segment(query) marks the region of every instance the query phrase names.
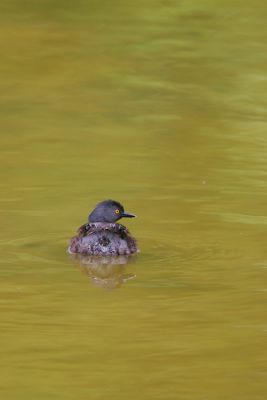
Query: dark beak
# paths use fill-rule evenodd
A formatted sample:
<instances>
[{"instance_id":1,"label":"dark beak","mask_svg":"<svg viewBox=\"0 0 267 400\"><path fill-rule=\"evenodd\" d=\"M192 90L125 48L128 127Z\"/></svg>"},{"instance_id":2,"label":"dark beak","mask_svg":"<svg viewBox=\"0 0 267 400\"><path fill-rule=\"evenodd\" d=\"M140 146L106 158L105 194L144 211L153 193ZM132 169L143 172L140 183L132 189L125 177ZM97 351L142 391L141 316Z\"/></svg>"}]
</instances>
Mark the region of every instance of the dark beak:
<instances>
[{"instance_id":1,"label":"dark beak","mask_svg":"<svg viewBox=\"0 0 267 400\"><path fill-rule=\"evenodd\" d=\"M129 213L123 212L121 215L121 217L132 218L136 217L136 215Z\"/></svg>"}]
</instances>

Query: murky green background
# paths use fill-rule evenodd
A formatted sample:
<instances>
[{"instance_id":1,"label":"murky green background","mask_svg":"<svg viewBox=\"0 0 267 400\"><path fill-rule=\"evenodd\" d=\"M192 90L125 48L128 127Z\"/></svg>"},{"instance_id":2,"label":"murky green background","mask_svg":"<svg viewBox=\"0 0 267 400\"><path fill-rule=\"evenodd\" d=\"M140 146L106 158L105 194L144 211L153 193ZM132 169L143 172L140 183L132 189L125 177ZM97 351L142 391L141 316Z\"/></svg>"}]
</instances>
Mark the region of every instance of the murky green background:
<instances>
[{"instance_id":1,"label":"murky green background","mask_svg":"<svg viewBox=\"0 0 267 400\"><path fill-rule=\"evenodd\" d=\"M40 399L219 400L266 400L266 297L267 161L267 50L266 5L261 1L176 1L172 0L94 1L7 0L0 3L1 164L0 175L1 198L0 333L0 394L4 400ZM142 252L132 263L100 271L94 266L80 266L65 253L68 241L96 203L106 197L122 201L128 211L138 214L138 219L125 221L139 243Z\"/></svg>"}]
</instances>

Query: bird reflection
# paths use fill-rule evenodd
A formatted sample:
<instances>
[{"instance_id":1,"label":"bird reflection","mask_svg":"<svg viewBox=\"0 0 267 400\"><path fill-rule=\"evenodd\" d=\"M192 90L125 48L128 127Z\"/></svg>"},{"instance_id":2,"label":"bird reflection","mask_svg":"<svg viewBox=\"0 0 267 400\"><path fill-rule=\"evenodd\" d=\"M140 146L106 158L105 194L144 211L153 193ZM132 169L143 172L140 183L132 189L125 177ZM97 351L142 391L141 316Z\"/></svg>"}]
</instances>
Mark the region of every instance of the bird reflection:
<instances>
[{"instance_id":1,"label":"bird reflection","mask_svg":"<svg viewBox=\"0 0 267 400\"><path fill-rule=\"evenodd\" d=\"M135 274L126 273L126 265L134 261L135 257L131 256L94 256L78 254L72 254L71 257L78 265L82 272L86 274L91 280L94 285L100 287L107 289L114 289L119 287L126 282L136 277Z\"/></svg>"}]
</instances>

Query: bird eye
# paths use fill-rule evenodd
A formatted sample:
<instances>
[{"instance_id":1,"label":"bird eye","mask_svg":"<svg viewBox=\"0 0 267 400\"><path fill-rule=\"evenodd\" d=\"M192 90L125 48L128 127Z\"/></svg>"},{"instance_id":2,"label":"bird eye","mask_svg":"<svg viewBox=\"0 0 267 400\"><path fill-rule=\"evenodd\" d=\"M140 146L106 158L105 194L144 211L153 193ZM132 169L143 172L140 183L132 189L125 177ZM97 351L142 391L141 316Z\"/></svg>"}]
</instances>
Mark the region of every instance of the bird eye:
<instances>
[{"instance_id":1,"label":"bird eye","mask_svg":"<svg viewBox=\"0 0 267 400\"><path fill-rule=\"evenodd\" d=\"M118 210L117 208L115 211L116 214L119 214L120 212L119 208Z\"/></svg>"}]
</instances>

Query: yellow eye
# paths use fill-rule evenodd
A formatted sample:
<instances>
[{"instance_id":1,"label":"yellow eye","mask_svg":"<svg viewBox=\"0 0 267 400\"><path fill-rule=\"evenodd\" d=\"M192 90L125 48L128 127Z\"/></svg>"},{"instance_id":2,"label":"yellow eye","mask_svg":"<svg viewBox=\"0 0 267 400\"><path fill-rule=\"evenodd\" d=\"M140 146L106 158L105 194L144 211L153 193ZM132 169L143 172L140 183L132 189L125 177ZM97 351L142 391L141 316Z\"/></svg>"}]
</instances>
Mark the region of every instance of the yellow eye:
<instances>
[{"instance_id":1,"label":"yellow eye","mask_svg":"<svg viewBox=\"0 0 267 400\"><path fill-rule=\"evenodd\" d=\"M116 214L119 214L120 212L119 208L118 210L117 208L115 211Z\"/></svg>"}]
</instances>

